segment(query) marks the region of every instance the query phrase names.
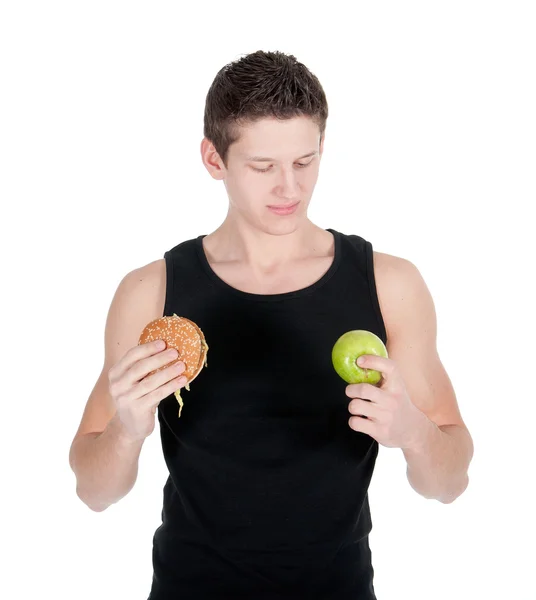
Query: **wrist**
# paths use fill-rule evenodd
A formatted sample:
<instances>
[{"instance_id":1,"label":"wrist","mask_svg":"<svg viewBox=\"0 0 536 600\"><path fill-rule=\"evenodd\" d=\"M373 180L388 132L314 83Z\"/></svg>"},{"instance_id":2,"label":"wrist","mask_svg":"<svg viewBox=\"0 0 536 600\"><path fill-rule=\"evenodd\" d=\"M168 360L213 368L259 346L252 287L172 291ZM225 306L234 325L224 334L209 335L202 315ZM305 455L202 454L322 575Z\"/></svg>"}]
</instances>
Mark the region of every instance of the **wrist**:
<instances>
[{"instance_id":1,"label":"wrist","mask_svg":"<svg viewBox=\"0 0 536 600\"><path fill-rule=\"evenodd\" d=\"M110 421L108 427L111 431L118 442L123 448L129 449L133 447L140 446L143 444L145 438L134 437L125 427L120 418L117 412L116 412Z\"/></svg>"},{"instance_id":2,"label":"wrist","mask_svg":"<svg viewBox=\"0 0 536 600\"><path fill-rule=\"evenodd\" d=\"M420 412L421 417L420 417L414 430L414 435L411 441L407 447L403 448L404 453L407 453L411 455L422 455L427 453L432 440L439 430L438 426L425 415L424 413Z\"/></svg>"}]
</instances>

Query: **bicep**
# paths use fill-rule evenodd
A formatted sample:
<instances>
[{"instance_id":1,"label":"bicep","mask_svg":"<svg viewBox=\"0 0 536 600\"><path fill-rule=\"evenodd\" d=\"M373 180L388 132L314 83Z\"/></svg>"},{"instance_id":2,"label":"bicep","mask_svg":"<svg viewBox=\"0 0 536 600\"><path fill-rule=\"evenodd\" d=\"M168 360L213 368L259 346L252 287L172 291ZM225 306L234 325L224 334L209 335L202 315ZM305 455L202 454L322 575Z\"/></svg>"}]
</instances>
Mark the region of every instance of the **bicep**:
<instances>
[{"instance_id":1,"label":"bicep","mask_svg":"<svg viewBox=\"0 0 536 600\"><path fill-rule=\"evenodd\" d=\"M415 265L404 259L400 259L396 269L390 271L391 279L384 303L386 325L388 332L387 348L390 358L396 362L400 371L410 398L415 405L439 426L446 425L464 425L452 382L439 356L437 348L437 318L432 296L422 276Z\"/></svg>"},{"instance_id":2,"label":"bicep","mask_svg":"<svg viewBox=\"0 0 536 600\"><path fill-rule=\"evenodd\" d=\"M407 389L411 401L435 423L439 426L446 425L464 425L460 412L455 391L451 380L437 352L435 345L421 341L416 338L414 343L410 345L393 340L388 346L389 355L397 364Z\"/></svg>"}]
</instances>

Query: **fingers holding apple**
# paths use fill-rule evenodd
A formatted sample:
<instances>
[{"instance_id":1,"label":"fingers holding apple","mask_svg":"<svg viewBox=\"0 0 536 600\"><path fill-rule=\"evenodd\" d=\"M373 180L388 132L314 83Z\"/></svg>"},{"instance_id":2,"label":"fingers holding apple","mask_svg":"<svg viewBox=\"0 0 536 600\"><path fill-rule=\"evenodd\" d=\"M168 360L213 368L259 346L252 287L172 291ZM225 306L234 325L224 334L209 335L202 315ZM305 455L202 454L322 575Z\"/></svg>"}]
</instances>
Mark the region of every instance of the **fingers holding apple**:
<instances>
[{"instance_id":1,"label":"fingers holding apple","mask_svg":"<svg viewBox=\"0 0 536 600\"><path fill-rule=\"evenodd\" d=\"M359 417L367 419L376 420L379 415L379 405L365 398L354 396L351 397L347 387L347 395L350 396L351 400L348 405L349 414L353 417Z\"/></svg>"},{"instance_id":2,"label":"fingers holding apple","mask_svg":"<svg viewBox=\"0 0 536 600\"><path fill-rule=\"evenodd\" d=\"M345 393L351 400L348 405L348 410L352 416L375 420L380 416L382 401L382 391L380 387L365 383L358 384L349 384L346 388Z\"/></svg>"},{"instance_id":3,"label":"fingers holding apple","mask_svg":"<svg viewBox=\"0 0 536 600\"><path fill-rule=\"evenodd\" d=\"M350 427L357 432L367 434L386 447L408 448L414 446L420 431L424 430L427 417L412 402L409 396L401 374L395 361L389 358L383 342L369 331L355 330L346 333L337 340L332 352L333 365L338 374L349 384L346 388L346 394L351 400L348 405Z\"/></svg>"}]
</instances>

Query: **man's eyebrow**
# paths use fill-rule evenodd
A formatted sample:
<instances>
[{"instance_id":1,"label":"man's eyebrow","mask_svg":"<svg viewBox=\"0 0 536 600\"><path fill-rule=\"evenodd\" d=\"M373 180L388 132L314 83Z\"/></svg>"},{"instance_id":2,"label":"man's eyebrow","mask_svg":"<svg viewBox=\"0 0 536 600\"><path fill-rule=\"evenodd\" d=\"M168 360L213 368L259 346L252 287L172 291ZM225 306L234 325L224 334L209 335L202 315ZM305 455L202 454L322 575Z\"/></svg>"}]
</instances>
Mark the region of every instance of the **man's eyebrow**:
<instances>
[{"instance_id":1,"label":"man's eyebrow","mask_svg":"<svg viewBox=\"0 0 536 600\"><path fill-rule=\"evenodd\" d=\"M257 162L277 162L276 159L266 157L258 156L254 156L250 157L246 157L247 162L248 161ZM298 158L297 160L299 160L313 156L319 153L316 150L309 153Z\"/></svg>"}]
</instances>

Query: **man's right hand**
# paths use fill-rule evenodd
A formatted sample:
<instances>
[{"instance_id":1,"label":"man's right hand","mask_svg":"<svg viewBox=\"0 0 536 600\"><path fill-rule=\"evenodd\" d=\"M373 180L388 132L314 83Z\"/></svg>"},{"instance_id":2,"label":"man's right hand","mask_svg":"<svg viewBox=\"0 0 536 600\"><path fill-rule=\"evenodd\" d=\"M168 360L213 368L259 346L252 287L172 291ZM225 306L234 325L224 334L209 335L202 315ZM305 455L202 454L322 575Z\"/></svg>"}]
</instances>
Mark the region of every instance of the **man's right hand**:
<instances>
[{"instance_id":1,"label":"man's right hand","mask_svg":"<svg viewBox=\"0 0 536 600\"><path fill-rule=\"evenodd\" d=\"M116 408L116 414L127 438L132 441L141 441L151 434L155 426L155 415L158 404L165 398L172 394L186 384L186 378L181 376L185 369L184 362L178 362L147 377L149 373L172 362L178 355L175 349L164 350L158 347L159 340L132 347L109 371L108 375L109 385L109 391Z\"/></svg>"}]
</instances>

